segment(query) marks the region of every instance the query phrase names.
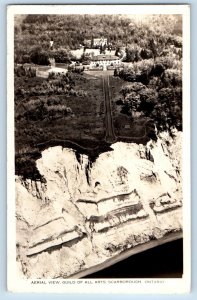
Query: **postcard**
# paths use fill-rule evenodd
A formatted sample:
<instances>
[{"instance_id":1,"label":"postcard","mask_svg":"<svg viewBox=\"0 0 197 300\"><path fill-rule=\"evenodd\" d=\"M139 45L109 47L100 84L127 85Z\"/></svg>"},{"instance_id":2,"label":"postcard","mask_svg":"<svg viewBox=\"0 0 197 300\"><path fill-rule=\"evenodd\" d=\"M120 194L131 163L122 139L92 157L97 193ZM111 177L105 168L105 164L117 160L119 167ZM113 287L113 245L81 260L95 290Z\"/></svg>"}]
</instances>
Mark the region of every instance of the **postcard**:
<instances>
[{"instance_id":1,"label":"postcard","mask_svg":"<svg viewBox=\"0 0 197 300\"><path fill-rule=\"evenodd\" d=\"M9 5L7 13L7 28L8 84L7 88L8 184L8 290L14 292L96 293L186 293L190 291L191 272L190 149L190 5Z\"/></svg>"}]
</instances>

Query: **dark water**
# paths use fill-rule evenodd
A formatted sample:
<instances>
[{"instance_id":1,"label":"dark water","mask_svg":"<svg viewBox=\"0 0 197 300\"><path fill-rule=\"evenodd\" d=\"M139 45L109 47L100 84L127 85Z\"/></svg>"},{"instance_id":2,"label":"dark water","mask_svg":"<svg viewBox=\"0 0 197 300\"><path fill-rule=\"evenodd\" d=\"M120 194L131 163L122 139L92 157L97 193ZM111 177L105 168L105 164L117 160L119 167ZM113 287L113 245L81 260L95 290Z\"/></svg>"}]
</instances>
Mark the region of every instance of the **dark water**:
<instances>
[{"instance_id":1,"label":"dark water","mask_svg":"<svg viewBox=\"0 0 197 300\"><path fill-rule=\"evenodd\" d=\"M183 273L183 239L178 239L178 240L164 244L160 246L150 249L138 254L132 256L109 267L105 269L89 275L83 278L181 278Z\"/></svg>"}]
</instances>

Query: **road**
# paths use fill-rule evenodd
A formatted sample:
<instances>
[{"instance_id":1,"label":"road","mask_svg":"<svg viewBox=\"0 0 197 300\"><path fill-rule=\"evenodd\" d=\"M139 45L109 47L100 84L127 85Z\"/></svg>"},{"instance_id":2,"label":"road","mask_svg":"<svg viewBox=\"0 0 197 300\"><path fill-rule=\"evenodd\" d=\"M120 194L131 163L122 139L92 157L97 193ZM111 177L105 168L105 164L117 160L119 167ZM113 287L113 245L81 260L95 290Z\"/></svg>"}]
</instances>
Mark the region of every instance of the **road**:
<instances>
[{"instance_id":1,"label":"road","mask_svg":"<svg viewBox=\"0 0 197 300\"><path fill-rule=\"evenodd\" d=\"M103 90L104 94L105 110L105 119L106 133L105 138L106 142L110 143L114 143L116 141L116 137L114 131L113 122L112 111L110 95L109 79L109 75L107 73L103 72L102 79L103 77Z\"/></svg>"}]
</instances>

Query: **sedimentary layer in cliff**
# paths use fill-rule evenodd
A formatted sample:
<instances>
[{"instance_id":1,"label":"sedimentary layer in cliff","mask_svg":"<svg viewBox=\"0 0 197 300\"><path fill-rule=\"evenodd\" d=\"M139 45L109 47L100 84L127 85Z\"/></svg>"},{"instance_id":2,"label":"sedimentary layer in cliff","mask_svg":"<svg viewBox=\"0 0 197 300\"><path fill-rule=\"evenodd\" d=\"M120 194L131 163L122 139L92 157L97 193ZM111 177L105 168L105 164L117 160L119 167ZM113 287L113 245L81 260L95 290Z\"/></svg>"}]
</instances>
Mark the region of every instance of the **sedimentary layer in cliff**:
<instances>
[{"instance_id":1,"label":"sedimentary layer in cliff","mask_svg":"<svg viewBox=\"0 0 197 300\"><path fill-rule=\"evenodd\" d=\"M161 242L174 233L182 233L181 152L181 133L175 131L173 139L166 133L159 134L157 141L150 141L146 146L119 142L112 145L113 151L102 153L90 167L87 155L81 155L77 160L75 150L59 147L54 147L43 151L42 156L37 162L37 168L44 177L46 182L26 180L16 176L16 213L17 235L17 263L21 276L28 278L67 278L73 276L80 277L83 272L93 271L97 266L115 262L123 254L133 249L139 252L149 247L153 241Z\"/></svg>"}]
</instances>

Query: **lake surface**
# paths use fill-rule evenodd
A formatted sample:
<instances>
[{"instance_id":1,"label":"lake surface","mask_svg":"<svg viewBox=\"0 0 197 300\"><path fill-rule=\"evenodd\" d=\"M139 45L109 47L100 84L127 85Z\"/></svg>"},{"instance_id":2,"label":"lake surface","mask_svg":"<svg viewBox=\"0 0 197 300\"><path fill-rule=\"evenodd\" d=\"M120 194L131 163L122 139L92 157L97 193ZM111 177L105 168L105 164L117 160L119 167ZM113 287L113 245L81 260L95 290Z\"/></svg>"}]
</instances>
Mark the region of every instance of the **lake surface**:
<instances>
[{"instance_id":1,"label":"lake surface","mask_svg":"<svg viewBox=\"0 0 197 300\"><path fill-rule=\"evenodd\" d=\"M183 239L179 239L172 242L167 243L132 256L109 267L100 271L96 272L86 276L83 278L181 278L183 273Z\"/></svg>"}]
</instances>

